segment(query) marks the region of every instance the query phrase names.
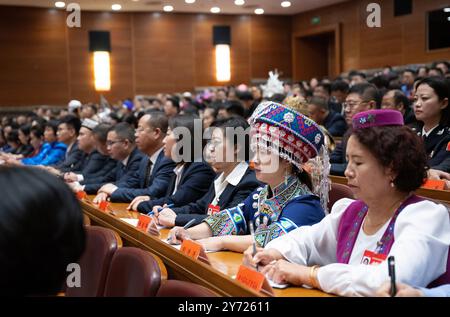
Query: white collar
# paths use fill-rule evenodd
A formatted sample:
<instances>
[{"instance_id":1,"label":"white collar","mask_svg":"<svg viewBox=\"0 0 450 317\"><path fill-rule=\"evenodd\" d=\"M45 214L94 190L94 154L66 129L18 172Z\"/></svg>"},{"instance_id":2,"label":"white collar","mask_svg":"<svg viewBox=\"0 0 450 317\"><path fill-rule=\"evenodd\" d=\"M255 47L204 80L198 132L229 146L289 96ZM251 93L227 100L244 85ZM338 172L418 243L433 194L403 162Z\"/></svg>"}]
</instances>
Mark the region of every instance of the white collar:
<instances>
[{"instance_id":1,"label":"white collar","mask_svg":"<svg viewBox=\"0 0 450 317\"><path fill-rule=\"evenodd\" d=\"M425 128L423 126L422 131L422 137L425 137L423 136L427 137L431 134L433 130L437 128L439 125L439 124L429 130L428 132L425 132Z\"/></svg>"},{"instance_id":2,"label":"white collar","mask_svg":"<svg viewBox=\"0 0 450 317\"><path fill-rule=\"evenodd\" d=\"M121 161L124 166L127 166L127 164L131 155L130 153L130 155L125 158L125 159Z\"/></svg>"},{"instance_id":3,"label":"white collar","mask_svg":"<svg viewBox=\"0 0 450 317\"><path fill-rule=\"evenodd\" d=\"M150 156L150 159L153 165L156 163L156 159L157 160L159 155L163 149L163 147L162 147Z\"/></svg>"},{"instance_id":4,"label":"white collar","mask_svg":"<svg viewBox=\"0 0 450 317\"><path fill-rule=\"evenodd\" d=\"M178 176L180 175L184 167L184 164L181 165L177 166L176 166L173 171L174 171L174 173Z\"/></svg>"},{"instance_id":5,"label":"white collar","mask_svg":"<svg viewBox=\"0 0 450 317\"><path fill-rule=\"evenodd\" d=\"M234 185L232 186L237 186L243 177L249 165L245 162L240 162L232 171L226 178L227 179L223 180L224 176L224 173L220 173L222 174L214 181L216 188L225 181L229 184Z\"/></svg>"}]
</instances>

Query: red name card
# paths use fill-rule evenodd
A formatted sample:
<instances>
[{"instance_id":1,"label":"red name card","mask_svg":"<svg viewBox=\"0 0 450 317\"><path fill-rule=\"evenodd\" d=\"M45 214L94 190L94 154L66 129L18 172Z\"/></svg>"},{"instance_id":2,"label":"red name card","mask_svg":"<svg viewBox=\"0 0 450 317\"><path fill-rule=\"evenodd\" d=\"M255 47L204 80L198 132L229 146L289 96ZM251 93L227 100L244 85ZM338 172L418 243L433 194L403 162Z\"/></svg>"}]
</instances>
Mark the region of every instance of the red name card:
<instances>
[{"instance_id":1,"label":"red name card","mask_svg":"<svg viewBox=\"0 0 450 317\"><path fill-rule=\"evenodd\" d=\"M106 211L109 206L109 202L107 201L101 201L99 204L99 209L103 211L103 212L107 212Z\"/></svg>"},{"instance_id":2,"label":"red name card","mask_svg":"<svg viewBox=\"0 0 450 317\"><path fill-rule=\"evenodd\" d=\"M79 191L76 193L76 197L80 200L82 200L87 197L87 195L85 191Z\"/></svg>"},{"instance_id":3,"label":"red name card","mask_svg":"<svg viewBox=\"0 0 450 317\"><path fill-rule=\"evenodd\" d=\"M445 181L441 180L430 180L428 178L422 186L422 188L430 189L435 190L444 190L445 188Z\"/></svg>"},{"instance_id":4,"label":"red name card","mask_svg":"<svg viewBox=\"0 0 450 317\"><path fill-rule=\"evenodd\" d=\"M272 288L263 274L243 265L240 265L236 278L236 280L247 286L255 291L264 293L264 294L269 296L273 296L273 290Z\"/></svg>"},{"instance_id":5,"label":"red name card","mask_svg":"<svg viewBox=\"0 0 450 317\"><path fill-rule=\"evenodd\" d=\"M138 222L137 227L138 229L155 236L159 236L161 234L160 233L153 218L149 216L141 214L138 218Z\"/></svg>"},{"instance_id":6,"label":"red name card","mask_svg":"<svg viewBox=\"0 0 450 317\"><path fill-rule=\"evenodd\" d=\"M211 264L210 263L205 251L201 245L193 241L194 240L185 239L182 244L180 250L183 254L196 260L199 260L207 264Z\"/></svg>"}]
</instances>

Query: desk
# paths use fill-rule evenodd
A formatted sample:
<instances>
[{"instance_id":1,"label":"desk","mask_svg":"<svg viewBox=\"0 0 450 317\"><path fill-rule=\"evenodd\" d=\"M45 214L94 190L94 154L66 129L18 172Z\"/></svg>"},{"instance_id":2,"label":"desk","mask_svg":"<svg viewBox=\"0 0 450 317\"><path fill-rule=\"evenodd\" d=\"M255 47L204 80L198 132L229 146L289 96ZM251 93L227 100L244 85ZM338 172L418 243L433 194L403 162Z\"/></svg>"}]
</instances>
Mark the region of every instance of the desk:
<instances>
[{"instance_id":1,"label":"desk","mask_svg":"<svg viewBox=\"0 0 450 317\"><path fill-rule=\"evenodd\" d=\"M232 252L222 252L208 253L208 257L211 263L211 266L190 258L186 256L176 249L162 240L167 237L169 229L162 229L160 237L155 237L141 231L118 218L138 218L138 212L130 212L126 210L127 204L114 203L110 204L110 212L104 212L88 201L81 201L81 205L84 212L90 219L92 224L109 228L115 230L121 237L125 245L138 247L148 251L160 257L166 266L169 275L169 279L174 279L190 281L204 286L212 290L221 296L244 297L254 297L263 295L253 291L230 277L236 275L239 266L242 262L243 254ZM278 289L274 289L275 296L284 297L326 297L330 295L317 290L311 290L299 287L292 287L282 290ZM87 199L93 199L92 195Z\"/></svg>"}]
</instances>

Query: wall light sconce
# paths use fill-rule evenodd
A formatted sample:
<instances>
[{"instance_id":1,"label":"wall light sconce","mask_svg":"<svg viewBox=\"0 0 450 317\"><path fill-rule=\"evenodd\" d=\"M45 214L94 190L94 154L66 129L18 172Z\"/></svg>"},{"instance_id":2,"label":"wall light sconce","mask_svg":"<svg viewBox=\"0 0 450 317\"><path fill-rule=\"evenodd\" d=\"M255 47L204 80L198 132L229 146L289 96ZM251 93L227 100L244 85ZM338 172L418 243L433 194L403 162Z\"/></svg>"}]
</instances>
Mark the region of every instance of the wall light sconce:
<instances>
[{"instance_id":1,"label":"wall light sconce","mask_svg":"<svg viewBox=\"0 0 450 317\"><path fill-rule=\"evenodd\" d=\"M231 80L231 52L230 48L231 42L231 31L230 26L213 26L213 43L215 47L215 55L216 77L217 82L227 82Z\"/></svg>"},{"instance_id":2,"label":"wall light sconce","mask_svg":"<svg viewBox=\"0 0 450 317\"><path fill-rule=\"evenodd\" d=\"M89 31L89 51L93 53L94 76L95 90L98 91L110 91L111 87L110 62L110 54L111 50L110 37L110 32L106 31Z\"/></svg>"}]
</instances>

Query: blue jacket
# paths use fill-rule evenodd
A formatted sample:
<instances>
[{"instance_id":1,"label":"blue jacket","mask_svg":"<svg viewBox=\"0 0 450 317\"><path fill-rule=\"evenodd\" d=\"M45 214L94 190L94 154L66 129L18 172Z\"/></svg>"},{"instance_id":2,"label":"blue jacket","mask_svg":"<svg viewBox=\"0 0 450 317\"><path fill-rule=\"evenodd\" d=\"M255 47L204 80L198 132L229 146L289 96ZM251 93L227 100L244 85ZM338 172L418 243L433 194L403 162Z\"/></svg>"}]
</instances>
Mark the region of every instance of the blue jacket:
<instances>
[{"instance_id":1,"label":"blue jacket","mask_svg":"<svg viewBox=\"0 0 450 317\"><path fill-rule=\"evenodd\" d=\"M134 174L138 171L141 161L144 156L136 147L130 154L128 161L125 167L122 162L117 162L116 160L115 167L111 171L103 176L88 178L84 180L85 187L84 189L86 193L91 194L95 194L98 190L103 184L117 182L124 182Z\"/></svg>"},{"instance_id":2,"label":"blue jacket","mask_svg":"<svg viewBox=\"0 0 450 317\"><path fill-rule=\"evenodd\" d=\"M172 195L175 188L176 176L174 173L172 176L164 198L154 199L139 204L138 211L145 213L151 212L154 206L168 204L174 204L174 207L184 206L185 205L195 201L206 194L215 177L215 173L211 167L205 162L194 162L190 163L185 163L178 186L177 191Z\"/></svg>"},{"instance_id":3,"label":"blue jacket","mask_svg":"<svg viewBox=\"0 0 450 317\"><path fill-rule=\"evenodd\" d=\"M129 202L137 196L149 196L153 199L163 197L167 190L171 178L174 173L175 164L172 160L165 157L163 151L161 151L153 167L153 169L148 182L149 186L144 188L147 165L150 158L147 156L142 159L138 171L125 180L116 183L115 185L119 187L116 191L113 192L110 198L112 202Z\"/></svg>"},{"instance_id":4,"label":"blue jacket","mask_svg":"<svg viewBox=\"0 0 450 317\"><path fill-rule=\"evenodd\" d=\"M24 165L44 165L46 166L58 163L59 162L64 159L65 154L67 147L64 143L58 142L56 141L52 143L45 142L42 146L40 151L36 156L29 158L25 158L21 160Z\"/></svg>"},{"instance_id":5,"label":"blue jacket","mask_svg":"<svg viewBox=\"0 0 450 317\"><path fill-rule=\"evenodd\" d=\"M241 203L258 187L262 185L256 178L255 172L249 168L248 168L238 185L236 186L228 184L220 196L217 204L221 210L233 207ZM175 226L183 226L192 219L196 219L196 223L199 223L208 216L207 211L208 208L215 196L215 188L214 183L212 183L207 193L197 201L184 206L172 209L177 215L175 222Z\"/></svg>"}]
</instances>

